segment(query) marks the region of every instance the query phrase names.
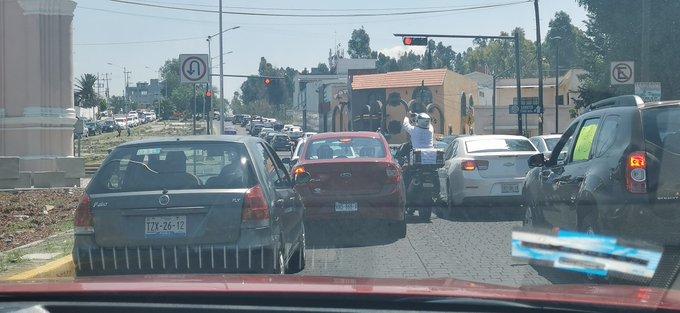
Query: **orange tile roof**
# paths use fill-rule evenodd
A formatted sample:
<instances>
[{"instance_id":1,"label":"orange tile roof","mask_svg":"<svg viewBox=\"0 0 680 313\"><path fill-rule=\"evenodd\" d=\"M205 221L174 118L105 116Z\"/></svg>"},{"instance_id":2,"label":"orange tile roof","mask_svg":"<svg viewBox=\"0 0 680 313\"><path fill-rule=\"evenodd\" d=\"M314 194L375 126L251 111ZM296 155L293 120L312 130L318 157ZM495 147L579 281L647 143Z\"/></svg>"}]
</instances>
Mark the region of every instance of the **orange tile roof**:
<instances>
[{"instance_id":1,"label":"orange tile roof","mask_svg":"<svg viewBox=\"0 0 680 313\"><path fill-rule=\"evenodd\" d=\"M353 77L352 90L373 89L390 88L413 87L420 86L424 83L425 86L442 86L448 69L432 69L430 70L419 70L392 72L381 74L358 75Z\"/></svg>"}]
</instances>

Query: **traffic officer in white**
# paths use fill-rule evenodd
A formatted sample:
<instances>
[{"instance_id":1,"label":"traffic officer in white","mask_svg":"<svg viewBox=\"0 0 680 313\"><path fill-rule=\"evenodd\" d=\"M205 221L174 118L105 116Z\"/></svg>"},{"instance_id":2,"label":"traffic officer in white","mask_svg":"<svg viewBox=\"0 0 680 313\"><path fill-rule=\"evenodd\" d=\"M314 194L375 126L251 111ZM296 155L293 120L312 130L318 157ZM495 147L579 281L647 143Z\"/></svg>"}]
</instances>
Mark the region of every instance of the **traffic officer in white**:
<instances>
[{"instance_id":1,"label":"traffic officer in white","mask_svg":"<svg viewBox=\"0 0 680 313\"><path fill-rule=\"evenodd\" d=\"M405 117L403 121L403 128L409 133L412 146L412 149L425 149L434 147L433 142L433 138L434 130L432 124L430 123L431 119L429 115L425 113L419 113L415 115L415 126L412 125L408 116Z\"/></svg>"}]
</instances>

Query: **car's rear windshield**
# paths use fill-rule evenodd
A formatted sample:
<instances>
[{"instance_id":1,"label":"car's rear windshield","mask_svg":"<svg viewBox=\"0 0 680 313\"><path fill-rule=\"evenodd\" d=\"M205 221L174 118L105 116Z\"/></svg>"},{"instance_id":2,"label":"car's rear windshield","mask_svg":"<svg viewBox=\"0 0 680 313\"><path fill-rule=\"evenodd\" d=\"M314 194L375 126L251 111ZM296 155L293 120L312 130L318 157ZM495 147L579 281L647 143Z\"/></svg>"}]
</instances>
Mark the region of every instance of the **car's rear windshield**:
<instances>
[{"instance_id":1,"label":"car's rear windshield","mask_svg":"<svg viewBox=\"0 0 680 313\"><path fill-rule=\"evenodd\" d=\"M560 138L546 138L545 141L547 148L548 151L552 151L557 144L559 142Z\"/></svg>"},{"instance_id":2,"label":"car's rear windshield","mask_svg":"<svg viewBox=\"0 0 680 313\"><path fill-rule=\"evenodd\" d=\"M511 152L532 151L536 151L536 150L529 140L521 139L484 139L480 140L472 140L466 141L466 148L468 153L498 152Z\"/></svg>"},{"instance_id":3,"label":"car's rear windshield","mask_svg":"<svg viewBox=\"0 0 680 313\"><path fill-rule=\"evenodd\" d=\"M680 153L680 107L673 106L675 107L668 107L649 109L643 111L643 126L645 139L669 151L676 153Z\"/></svg>"},{"instance_id":4,"label":"car's rear windshield","mask_svg":"<svg viewBox=\"0 0 680 313\"><path fill-rule=\"evenodd\" d=\"M164 143L125 147L115 149L103 164L87 189L89 193L108 193L159 190L213 189L227 189L248 188L256 185L256 178L252 169L249 156L244 145L240 143L185 143Z\"/></svg>"},{"instance_id":5,"label":"car's rear windshield","mask_svg":"<svg viewBox=\"0 0 680 313\"><path fill-rule=\"evenodd\" d=\"M305 154L305 158L310 160L325 159L340 159L345 158L349 159L360 158L384 158L386 155L384 145L380 140L373 138L332 138L328 139L315 140L310 142Z\"/></svg>"}]
</instances>

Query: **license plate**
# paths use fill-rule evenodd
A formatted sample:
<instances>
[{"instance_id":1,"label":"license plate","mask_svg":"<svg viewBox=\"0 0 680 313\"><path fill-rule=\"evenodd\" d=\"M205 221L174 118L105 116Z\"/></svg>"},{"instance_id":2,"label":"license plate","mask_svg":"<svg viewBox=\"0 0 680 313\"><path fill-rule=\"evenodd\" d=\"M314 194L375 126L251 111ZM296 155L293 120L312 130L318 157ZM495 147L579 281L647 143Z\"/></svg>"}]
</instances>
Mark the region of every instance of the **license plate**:
<instances>
[{"instance_id":1,"label":"license plate","mask_svg":"<svg viewBox=\"0 0 680 313\"><path fill-rule=\"evenodd\" d=\"M184 237L186 234L186 216L154 216L145 218L145 236L152 237Z\"/></svg>"},{"instance_id":2,"label":"license plate","mask_svg":"<svg viewBox=\"0 0 680 313\"><path fill-rule=\"evenodd\" d=\"M358 210L358 206L356 202L336 202L335 205L335 211L338 212L351 212L356 211Z\"/></svg>"},{"instance_id":3,"label":"license plate","mask_svg":"<svg viewBox=\"0 0 680 313\"><path fill-rule=\"evenodd\" d=\"M519 191L519 185L517 184L501 184L501 193L518 193Z\"/></svg>"}]
</instances>

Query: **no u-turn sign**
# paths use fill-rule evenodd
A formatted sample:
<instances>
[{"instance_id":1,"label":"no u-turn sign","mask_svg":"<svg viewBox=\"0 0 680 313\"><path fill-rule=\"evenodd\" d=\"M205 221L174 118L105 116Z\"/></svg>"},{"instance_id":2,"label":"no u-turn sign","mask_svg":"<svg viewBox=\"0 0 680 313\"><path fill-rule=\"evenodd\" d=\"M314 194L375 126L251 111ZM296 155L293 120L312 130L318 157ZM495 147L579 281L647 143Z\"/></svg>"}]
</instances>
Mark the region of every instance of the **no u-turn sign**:
<instances>
[{"instance_id":1,"label":"no u-turn sign","mask_svg":"<svg viewBox=\"0 0 680 313\"><path fill-rule=\"evenodd\" d=\"M182 54L179 56L180 70L180 83L208 83L210 75L210 67L207 54Z\"/></svg>"}]
</instances>

